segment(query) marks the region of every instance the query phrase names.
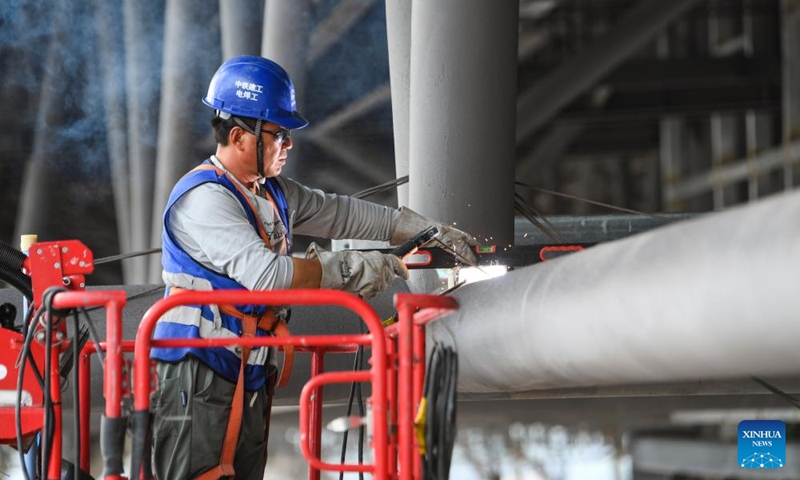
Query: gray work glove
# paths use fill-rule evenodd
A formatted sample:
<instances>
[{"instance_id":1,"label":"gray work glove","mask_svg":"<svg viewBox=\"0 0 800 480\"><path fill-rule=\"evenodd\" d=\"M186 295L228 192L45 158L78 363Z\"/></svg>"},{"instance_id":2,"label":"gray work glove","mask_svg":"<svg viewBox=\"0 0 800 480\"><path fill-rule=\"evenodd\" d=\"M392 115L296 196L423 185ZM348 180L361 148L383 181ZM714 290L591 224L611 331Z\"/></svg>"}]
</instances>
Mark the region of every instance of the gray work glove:
<instances>
[{"instance_id":1,"label":"gray work glove","mask_svg":"<svg viewBox=\"0 0 800 480\"><path fill-rule=\"evenodd\" d=\"M322 275L320 288L337 289L358 294L365 298L370 298L383 291L390 285L397 276L408 279L408 269L397 256L384 254L376 251L361 252L357 251L348 251L330 252L319 247L316 243L312 243L306 251L306 258L318 259L322 266Z\"/></svg>"},{"instance_id":2,"label":"gray work glove","mask_svg":"<svg viewBox=\"0 0 800 480\"><path fill-rule=\"evenodd\" d=\"M439 231L436 238L456 252L459 259L469 265L477 263L473 248L480 245L472 235L458 229L427 218L406 207L400 207L401 214L392 233L390 240L391 245L399 245L412 238L418 233L432 226L436 226Z\"/></svg>"}]
</instances>

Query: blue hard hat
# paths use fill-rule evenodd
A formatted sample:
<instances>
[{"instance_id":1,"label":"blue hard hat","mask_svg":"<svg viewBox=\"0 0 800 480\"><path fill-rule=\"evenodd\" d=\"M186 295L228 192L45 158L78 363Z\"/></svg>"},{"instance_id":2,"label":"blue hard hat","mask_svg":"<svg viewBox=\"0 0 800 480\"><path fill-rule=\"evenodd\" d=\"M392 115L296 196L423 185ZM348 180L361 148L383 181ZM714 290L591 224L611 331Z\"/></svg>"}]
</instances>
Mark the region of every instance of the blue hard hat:
<instances>
[{"instance_id":1,"label":"blue hard hat","mask_svg":"<svg viewBox=\"0 0 800 480\"><path fill-rule=\"evenodd\" d=\"M288 129L299 129L308 125L308 121L297 111L294 86L287 72L275 62L259 56L239 56L230 59L221 65L212 78L207 94L203 99L204 104L218 111L222 117L227 114L264 120L277 124Z\"/></svg>"}]
</instances>

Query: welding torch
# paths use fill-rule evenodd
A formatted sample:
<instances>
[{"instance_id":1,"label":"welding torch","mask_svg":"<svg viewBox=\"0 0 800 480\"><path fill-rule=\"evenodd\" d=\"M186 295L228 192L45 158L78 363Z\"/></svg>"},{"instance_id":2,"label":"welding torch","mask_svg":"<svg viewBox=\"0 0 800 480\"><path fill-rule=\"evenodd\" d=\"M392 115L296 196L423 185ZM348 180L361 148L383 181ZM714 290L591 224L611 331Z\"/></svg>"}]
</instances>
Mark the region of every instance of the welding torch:
<instances>
[{"instance_id":1,"label":"welding torch","mask_svg":"<svg viewBox=\"0 0 800 480\"><path fill-rule=\"evenodd\" d=\"M389 253L398 257L404 259L416 252L420 248L433 239L438 233L438 228L435 226L431 226L417 234L409 240L394 249Z\"/></svg>"}]
</instances>

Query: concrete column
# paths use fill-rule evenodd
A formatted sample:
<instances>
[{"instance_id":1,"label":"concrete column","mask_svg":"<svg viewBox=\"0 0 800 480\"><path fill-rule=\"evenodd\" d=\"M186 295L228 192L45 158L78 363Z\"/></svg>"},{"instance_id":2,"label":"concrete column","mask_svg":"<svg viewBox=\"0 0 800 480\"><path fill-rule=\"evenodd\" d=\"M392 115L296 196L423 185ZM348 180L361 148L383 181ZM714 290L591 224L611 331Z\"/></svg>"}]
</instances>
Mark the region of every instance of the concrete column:
<instances>
[{"instance_id":1,"label":"concrete column","mask_svg":"<svg viewBox=\"0 0 800 480\"><path fill-rule=\"evenodd\" d=\"M409 145L410 109L409 105L410 93L411 20L412 2L408 0L386 0L387 33L390 68L391 100L392 107L396 179L409 174ZM409 205L409 186L405 184L397 188L398 206Z\"/></svg>"},{"instance_id":2,"label":"concrete column","mask_svg":"<svg viewBox=\"0 0 800 480\"><path fill-rule=\"evenodd\" d=\"M267 0L264 12L261 55L278 63L289 73L295 86L298 108L308 118L308 114L304 111L305 101L305 88L307 72L307 56L310 32L312 20L311 15L311 0ZM283 169L283 175L294 178L300 177L300 168L295 160L302 157L302 152L304 148L304 131L300 130L293 135L294 145L293 149L290 153L290 160Z\"/></svg>"},{"instance_id":3,"label":"concrete column","mask_svg":"<svg viewBox=\"0 0 800 480\"><path fill-rule=\"evenodd\" d=\"M800 4L793 0L782 0L781 7L782 12L781 39L783 82L783 139L786 146L800 137ZM793 189L796 166L791 163L787 163L784 168L784 185L786 189Z\"/></svg>"},{"instance_id":4,"label":"concrete column","mask_svg":"<svg viewBox=\"0 0 800 480\"><path fill-rule=\"evenodd\" d=\"M151 245L151 228L153 224L153 192L155 184L155 169L158 135L158 120L161 91L162 54L164 39L164 24L165 6L161 0L124 0L125 80L127 99L128 148L130 205L130 247L132 251L143 251L158 246L160 242ZM145 257L137 257L127 261L125 283L138 284L147 283L147 271L149 259Z\"/></svg>"},{"instance_id":5,"label":"concrete column","mask_svg":"<svg viewBox=\"0 0 800 480\"><path fill-rule=\"evenodd\" d=\"M14 243L24 234L37 234L41 240L51 238L56 233L51 220L55 207L64 203L62 198L53 203L53 194L58 190L53 174L55 159L64 154L58 150L59 144L63 143L58 128L69 120L65 99L72 93L68 80L74 72L66 67L79 62L64 62L65 57L69 55L69 42L62 42L63 38L70 39L67 33L71 21L75 21L67 0L54 1L55 10L52 36L48 45L44 46L47 50L41 83L31 156L26 163L24 177L20 190L14 237Z\"/></svg>"},{"instance_id":6,"label":"concrete column","mask_svg":"<svg viewBox=\"0 0 800 480\"><path fill-rule=\"evenodd\" d=\"M515 150L516 78L519 6L517 2L500 2L438 0L413 3L410 84L410 207L419 212L469 231L485 243L510 244L513 240L513 190Z\"/></svg>"},{"instance_id":7,"label":"concrete column","mask_svg":"<svg viewBox=\"0 0 800 480\"><path fill-rule=\"evenodd\" d=\"M123 24L123 5L118 2L108 2L104 0L95 0L95 23L98 34L99 59L101 66L106 124L106 134L111 172L119 252L124 253L131 252L130 191L129 182L126 105L125 76L125 60L123 30L118 27ZM133 281L130 277L130 260L122 262L123 282Z\"/></svg>"},{"instance_id":8,"label":"concrete column","mask_svg":"<svg viewBox=\"0 0 800 480\"><path fill-rule=\"evenodd\" d=\"M239 55L259 55L261 51L261 42L264 6L264 0L219 0L223 61Z\"/></svg>"},{"instance_id":9,"label":"concrete column","mask_svg":"<svg viewBox=\"0 0 800 480\"><path fill-rule=\"evenodd\" d=\"M164 56L162 82L163 95L160 107L156 177L152 215L151 245L161 245L162 215L171 190L178 179L207 155L213 152L212 145L203 146L202 140L208 140L210 128L208 120L211 116L210 111L202 105L201 98L206 93L209 81L220 62L211 39L219 38L209 32L209 19L215 19L217 5L201 0L168 0L166 12ZM147 278L153 283L159 283L161 278L160 255L152 256Z\"/></svg>"}]
</instances>

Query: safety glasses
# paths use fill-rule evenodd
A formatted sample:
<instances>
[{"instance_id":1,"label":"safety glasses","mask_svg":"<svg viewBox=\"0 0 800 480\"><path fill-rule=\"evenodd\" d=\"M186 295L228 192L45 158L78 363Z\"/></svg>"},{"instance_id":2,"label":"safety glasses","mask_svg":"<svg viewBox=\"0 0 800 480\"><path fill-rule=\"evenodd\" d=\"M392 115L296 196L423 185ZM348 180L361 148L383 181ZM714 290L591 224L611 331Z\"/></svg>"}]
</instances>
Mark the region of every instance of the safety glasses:
<instances>
[{"instance_id":1,"label":"safety glasses","mask_svg":"<svg viewBox=\"0 0 800 480\"><path fill-rule=\"evenodd\" d=\"M291 138L291 131L287 129L282 128L276 131L267 130L262 128L262 132L271 134L275 137L276 141L282 145L289 139Z\"/></svg>"}]
</instances>

